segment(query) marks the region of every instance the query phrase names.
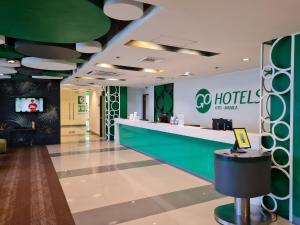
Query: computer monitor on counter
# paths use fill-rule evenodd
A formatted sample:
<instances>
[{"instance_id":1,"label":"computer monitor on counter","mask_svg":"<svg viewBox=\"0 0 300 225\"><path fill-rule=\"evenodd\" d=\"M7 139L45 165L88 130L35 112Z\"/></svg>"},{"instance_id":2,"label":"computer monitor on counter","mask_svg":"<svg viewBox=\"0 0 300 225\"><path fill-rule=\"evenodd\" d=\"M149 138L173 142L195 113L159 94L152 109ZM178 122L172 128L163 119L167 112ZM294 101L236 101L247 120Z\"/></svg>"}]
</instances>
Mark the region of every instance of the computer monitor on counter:
<instances>
[{"instance_id":1,"label":"computer monitor on counter","mask_svg":"<svg viewBox=\"0 0 300 225\"><path fill-rule=\"evenodd\" d=\"M215 130L232 130L233 128L233 124L232 119L225 119L221 118L217 119L213 118L215 119L212 119L212 128Z\"/></svg>"}]
</instances>

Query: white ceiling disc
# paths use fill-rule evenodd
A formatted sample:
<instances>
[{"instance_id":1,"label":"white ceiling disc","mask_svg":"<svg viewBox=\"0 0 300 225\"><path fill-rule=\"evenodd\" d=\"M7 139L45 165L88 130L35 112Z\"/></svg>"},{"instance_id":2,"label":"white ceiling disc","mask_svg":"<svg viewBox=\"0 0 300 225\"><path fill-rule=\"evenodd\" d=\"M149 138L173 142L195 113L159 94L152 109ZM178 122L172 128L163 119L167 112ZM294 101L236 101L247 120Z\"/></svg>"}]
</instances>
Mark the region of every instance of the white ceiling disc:
<instances>
[{"instance_id":1,"label":"white ceiling disc","mask_svg":"<svg viewBox=\"0 0 300 225\"><path fill-rule=\"evenodd\" d=\"M0 45L5 44L5 36L1 35L0 36Z\"/></svg>"},{"instance_id":2,"label":"white ceiling disc","mask_svg":"<svg viewBox=\"0 0 300 225\"><path fill-rule=\"evenodd\" d=\"M143 4L144 3L131 0L106 0L103 9L104 13L108 16L115 19L120 20L134 20L139 18L143 16Z\"/></svg>"},{"instance_id":3,"label":"white ceiling disc","mask_svg":"<svg viewBox=\"0 0 300 225\"><path fill-rule=\"evenodd\" d=\"M91 42L86 42L76 43L76 51L83 53L96 53L101 51L102 50L102 46L100 42L96 41L89 41Z\"/></svg>"},{"instance_id":4,"label":"white ceiling disc","mask_svg":"<svg viewBox=\"0 0 300 225\"><path fill-rule=\"evenodd\" d=\"M63 71L72 70L76 69L76 64L64 60L52 59L46 59L34 57L24 57L26 58L22 58L21 64L24 66L31 68L45 70Z\"/></svg>"},{"instance_id":5,"label":"white ceiling disc","mask_svg":"<svg viewBox=\"0 0 300 225\"><path fill-rule=\"evenodd\" d=\"M0 67L20 67L20 62L16 60L10 60L4 59L0 59ZM8 62L10 61L13 63Z\"/></svg>"},{"instance_id":6,"label":"white ceiling disc","mask_svg":"<svg viewBox=\"0 0 300 225\"><path fill-rule=\"evenodd\" d=\"M18 71L13 68L4 67L0 67L0 74L13 74L18 73L16 72Z\"/></svg>"},{"instance_id":7,"label":"white ceiling disc","mask_svg":"<svg viewBox=\"0 0 300 225\"><path fill-rule=\"evenodd\" d=\"M33 79L63 79L63 77L59 77L49 76L32 76Z\"/></svg>"},{"instance_id":8,"label":"white ceiling disc","mask_svg":"<svg viewBox=\"0 0 300 225\"><path fill-rule=\"evenodd\" d=\"M10 79L12 77L8 75L2 75L1 74L0 79Z\"/></svg>"}]
</instances>

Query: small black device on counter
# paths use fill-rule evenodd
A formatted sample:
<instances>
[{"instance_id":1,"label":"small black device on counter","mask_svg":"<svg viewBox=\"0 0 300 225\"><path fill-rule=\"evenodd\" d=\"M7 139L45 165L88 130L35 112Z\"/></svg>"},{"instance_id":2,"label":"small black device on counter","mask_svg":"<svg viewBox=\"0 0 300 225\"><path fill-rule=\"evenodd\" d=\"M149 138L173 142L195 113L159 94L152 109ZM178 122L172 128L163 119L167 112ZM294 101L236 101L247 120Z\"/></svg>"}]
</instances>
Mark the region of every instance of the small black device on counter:
<instances>
[{"instance_id":1,"label":"small black device on counter","mask_svg":"<svg viewBox=\"0 0 300 225\"><path fill-rule=\"evenodd\" d=\"M219 119L212 119L212 126L213 130L232 130L233 128L233 123L231 119L225 119L221 118Z\"/></svg>"},{"instance_id":2,"label":"small black device on counter","mask_svg":"<svg viewBox=\"0 0 300 225\"><path fill-rule=\"evenodd\" d=\"M159 121L162 123L169 123L170 121L169 120L169 116L168 118L167 114L163 114L159 117Z\"/></svg>"}]
</instances>

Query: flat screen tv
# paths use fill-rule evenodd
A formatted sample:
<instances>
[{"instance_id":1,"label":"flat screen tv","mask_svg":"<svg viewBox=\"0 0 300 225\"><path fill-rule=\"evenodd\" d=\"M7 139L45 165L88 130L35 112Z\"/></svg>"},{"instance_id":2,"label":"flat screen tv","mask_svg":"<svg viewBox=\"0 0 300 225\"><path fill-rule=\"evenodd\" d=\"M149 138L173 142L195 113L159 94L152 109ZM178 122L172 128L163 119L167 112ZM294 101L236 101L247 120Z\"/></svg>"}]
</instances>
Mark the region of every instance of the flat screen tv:
<instances>
[{"instance_id":1,"label":"flat screen tv","mask_svg":"<svg viewBox=\"0 0 300 225\"><path fill-rule=\"evenodd\" d=\"M44 98L30 97L25 97L27 98L21 97L19 98L15 98L15 112L20 113L40 113L44 112Z\"/></svg>"}]
</instances>

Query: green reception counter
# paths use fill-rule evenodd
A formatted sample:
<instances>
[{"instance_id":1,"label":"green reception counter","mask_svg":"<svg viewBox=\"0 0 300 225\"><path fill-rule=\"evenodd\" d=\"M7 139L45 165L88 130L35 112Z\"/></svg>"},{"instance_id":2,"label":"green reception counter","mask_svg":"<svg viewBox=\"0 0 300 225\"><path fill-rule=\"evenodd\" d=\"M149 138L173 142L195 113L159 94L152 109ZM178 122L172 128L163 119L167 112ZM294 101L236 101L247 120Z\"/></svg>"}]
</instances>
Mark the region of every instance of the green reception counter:
<instances>
[{"instance_id":1,"label":"green reception counter","mask_svg":"<svg viewBox=\"0 0 300 225\"><path fill-rule=\"evenodd\" d=\"M120 144L152 157L158 160L210 181L214 181L214 151L220 149L227 149L231 147L236 140L232 131L217 131L198 127L186 126L178 126L160 123L153 123L145 121L133 121L125 119L115 119L115 140L116 144ZM259 135L257 134L250 133L249 137L253 149L259 149Z\"/></svg>"}]
</instances>

